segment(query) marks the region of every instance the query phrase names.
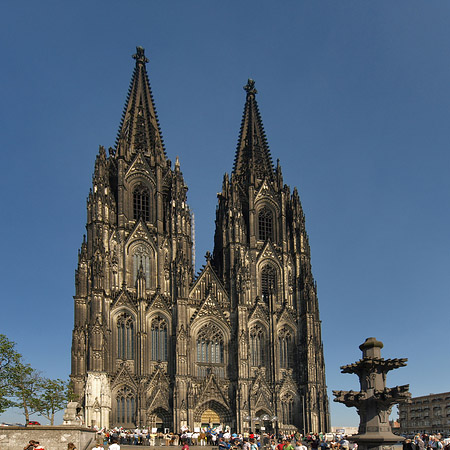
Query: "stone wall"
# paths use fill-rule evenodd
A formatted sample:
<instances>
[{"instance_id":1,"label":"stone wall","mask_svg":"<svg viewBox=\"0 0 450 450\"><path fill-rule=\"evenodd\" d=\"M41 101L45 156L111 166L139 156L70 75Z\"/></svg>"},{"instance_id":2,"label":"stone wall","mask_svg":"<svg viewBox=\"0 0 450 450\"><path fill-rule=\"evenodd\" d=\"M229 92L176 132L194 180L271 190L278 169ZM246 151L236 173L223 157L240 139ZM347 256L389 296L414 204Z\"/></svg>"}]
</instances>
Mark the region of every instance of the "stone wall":
<instances>
[{"instance_id":1,"label":"stone wall","mask_svg":"<svg viewBox=\"0 0 450 450\"><path fill-rule=\"evenodd\" d=\"M95 446L96 431L88 428L72 426L30 426L26 427L0 427L0 450L22 450L31 439L37 441L47 450L67 450L67 445L70 441L75 444L78 450L88 450Z\"/></svg>"}]
</instances>

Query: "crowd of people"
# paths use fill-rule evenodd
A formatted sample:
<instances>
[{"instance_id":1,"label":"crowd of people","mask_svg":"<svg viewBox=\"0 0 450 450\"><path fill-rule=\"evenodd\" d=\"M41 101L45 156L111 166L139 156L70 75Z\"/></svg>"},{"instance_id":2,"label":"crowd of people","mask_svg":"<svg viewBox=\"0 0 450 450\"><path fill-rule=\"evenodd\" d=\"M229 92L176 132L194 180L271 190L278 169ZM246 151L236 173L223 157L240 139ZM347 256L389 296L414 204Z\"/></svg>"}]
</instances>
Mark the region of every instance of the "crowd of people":
<instances>
[{"instance_id":1,"label":"crowd of people","mask_svg":"<svg viewBox=\"0 0 450 450\"><path fill-rule=\"evenodd\" d=\"M45 450L45 448L38 442L40 441L31 440L28 442L29 443L25 445L24 450ZM67 446L67 450L77 450L77 449L74 443L68 443Z\"/></svg>"},{"instance_id":2,"label":"crowd of people","mask_svg":"<svg viewBox=\"0 0 450 450\"><path fill-rule=\"evenodd\" d=\"M357 445L349 442L346 437L332 434L325 435L321 433L303 435L297 432L293 434L247 433L232 433L227 430L225 432L207 429L196 431L185 430L180 433L151 433L145 429L126 430L122 428L115 428L111 430L99 430L98 434L103 442L103 449L113 442L118 445L138 445L155 447L164 446L183 446L183 450L189 450L189 446L219 447L217 450L323 450L327 449L338 450L344 450L357 449ZM118 450L116 447L111 450Z\"/></svg>"},{"instance_id":3,"label":"crowd of people","mask_svg":"<svg viewBox=\"0 0 450 450\"><path fill-rule=\"evenodd\" d=\"M440 434L433 435L423 434L417 434L411 438L407 438L403 443L403 450L450 450L450 438L445 438Z\"/></svg>"},{"instance_id":4,"label":"crowd of people","mask_svg":"<svg viewBox=\"0 0 450 450\"><path fill-rule=\"evenodd\" d=\"M111 430L102 429L97 431L96 445L91 450L120 450L120 445L136 445L156 447L163 446L182 446L182 450L189 450L189 446L201 446L218 447L217 450L357 450L357 443L342 435L315 433L311 433L304 436L298 432L293 434L245 433L232 433L227 430L225 432L208 429L197 431L184 430L180 433L152 433L145 429L126 430L122 428L115 428ZM403 443L403 450L450 450L450 438L445 438L441 435L416 434L414 437L405 439ZM23 450L46 450L36 441L30 441ZM74 443L68 443L68 450L76 450Z\"/></svg>"}]
</instances>

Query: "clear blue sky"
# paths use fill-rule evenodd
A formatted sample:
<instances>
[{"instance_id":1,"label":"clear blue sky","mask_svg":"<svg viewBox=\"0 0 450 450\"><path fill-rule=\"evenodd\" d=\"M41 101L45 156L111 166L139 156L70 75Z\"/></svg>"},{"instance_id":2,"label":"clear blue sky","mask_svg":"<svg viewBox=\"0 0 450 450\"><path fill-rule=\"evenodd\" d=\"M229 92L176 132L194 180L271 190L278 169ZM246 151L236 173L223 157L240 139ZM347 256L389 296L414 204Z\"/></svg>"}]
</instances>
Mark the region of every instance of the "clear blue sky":
<instances>
[{"instance_id":1,"label":"clear blue sky","mask_svg":"<svg viewBox=\"0 0 450 450\"><path fill-rule=\"evenodd\" d=\"M449 226L450 100L450 3L446 1L326 1L287 0L167 1L145 0L115 1L37 1L3 0L0 5L1 91L2 204L0 273L2 316L0 331L16 342L27 361L50 377L66 378L70 371L70 351L73 316L74 273L86 219L86 203L98 145L113 146L134 64L131 56L137 44L145 47L149 60L148 69L168 155L173 161L178 154L189 190L188 199L196 218L197 268L207 250L212 250L216 199L224 172L231 172L245 97L242 87L249 77L256 79L257 97L273 158L280 159L286 184L299 189L310 237L314 275L317 280L330 400L332 389L358 389L357 376L340 374L339 366L360 359L358 345L371 335L385 342L384 357L409 357L408 366L388 375L388 385L409 383L413 396L450 391L448 347L450 248ZM356 412L331 402L332 425L358 424ZM0 420L16 421L21 419L7 412Z\"/></svg>"}]
</instances>

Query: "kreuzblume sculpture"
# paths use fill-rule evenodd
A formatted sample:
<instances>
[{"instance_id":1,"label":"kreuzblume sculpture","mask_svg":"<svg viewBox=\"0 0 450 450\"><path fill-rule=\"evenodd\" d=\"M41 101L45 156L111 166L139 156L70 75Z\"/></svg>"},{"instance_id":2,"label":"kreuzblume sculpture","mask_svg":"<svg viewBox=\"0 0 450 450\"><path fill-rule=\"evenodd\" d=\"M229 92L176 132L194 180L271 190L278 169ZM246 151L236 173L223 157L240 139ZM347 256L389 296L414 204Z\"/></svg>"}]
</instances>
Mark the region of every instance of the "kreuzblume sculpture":
<instances>
[{"instance_id":1,"label":"kreuzblume sculpture","mask_svg":"<svg viewBox=\"0 0 450 450\"><path fill-rule=\"evenodd\" d=\"M401 402L408 401L411 396L408 385L397 386L392 388L386 388L386 374L391 370L406 366L407 358L395 359L381 359L381 350L383 343L371 337L358 347L363 351L363 358L355 363L340 367L342 373L353 373L359 376L361 391L333 391L334 401L342 403L349 407L356 407L360 418L359 430L357 435L352 436L352 440L357 442L360 450L386 449L404 438L392 434L389 418L393 405Z\"/></svg>"}]
</instances>

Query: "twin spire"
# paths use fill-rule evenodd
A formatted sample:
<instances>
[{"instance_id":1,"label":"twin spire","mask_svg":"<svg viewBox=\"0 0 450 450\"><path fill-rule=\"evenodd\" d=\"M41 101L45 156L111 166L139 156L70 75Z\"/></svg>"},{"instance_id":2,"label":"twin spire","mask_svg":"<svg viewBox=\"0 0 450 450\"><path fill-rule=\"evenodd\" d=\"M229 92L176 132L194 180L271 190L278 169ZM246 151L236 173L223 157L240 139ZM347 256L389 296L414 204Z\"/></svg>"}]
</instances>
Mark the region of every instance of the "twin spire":
<instances>
[{"instance_id":1,"label":"twin spire","mask_svg":"<svg viewBox=\"0 0 450 450\"><path fill-rule=\"evenodd\" d=\"M255 96L257 93L254 80L250 79L244 89L247 93L236 154L234 164L233 173L246 184L253 184L257 179L262 180L266 178L270 180L274 180L274 169L272 160L264 129Z\"/></svg>"},{"instance_id":2,"label":"twin spire","mask_svg":"<svg viewBox=\"0 0 450 450\"><path fill-rule=\"evenodd\" d=\"M132 154L140 151L149 156L159 156L162 160L166 159L162 136L146 69L146 64L149 60L146 58L144 48L137 47L136 52L133 56L136 62L122 118L116 143L117 151L118 155L129 159Z\"/></svg>"},{"instance_id":3,"label":"twin spire","mask_svg":"<svg viewBox=\"0 0 450 450\"><path fill-rule=\"evenodd\" d=\"M148 77L146 67L148 61L143 47L137 47L136 52L133 56L136 62L119 130L117 141L117 155L130 159L132 154L141 151L148 156L158 157L162 160L166 159L164 145ZM266 178L270 180L274 179L274 168L255 96L257 92L254 80L249 79L247 85L243 87L247 94L233 170L235 175L246 184L253 184L257 179L262 180Z\"/></svg>"}]
</instances>

